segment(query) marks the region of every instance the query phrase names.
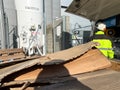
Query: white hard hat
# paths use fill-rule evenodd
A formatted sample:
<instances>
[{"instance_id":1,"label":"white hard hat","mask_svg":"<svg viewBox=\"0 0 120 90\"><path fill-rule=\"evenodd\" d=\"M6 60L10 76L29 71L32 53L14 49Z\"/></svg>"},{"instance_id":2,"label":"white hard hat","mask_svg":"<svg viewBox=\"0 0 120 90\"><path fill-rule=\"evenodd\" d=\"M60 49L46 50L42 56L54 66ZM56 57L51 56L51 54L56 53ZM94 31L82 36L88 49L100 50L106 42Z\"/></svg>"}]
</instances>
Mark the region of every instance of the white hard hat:
<instances>
[{"instance_id":1,"label":"white hard hat","mask_svg":"<svg viewBox=\"0 0 120 90\"><path fill-rule=\"evenodd\" d=\"M103 23L98 23L97 25L97 29L101 30L105 30L106 29L106 25Z\"/></svg>"}]
</instances>

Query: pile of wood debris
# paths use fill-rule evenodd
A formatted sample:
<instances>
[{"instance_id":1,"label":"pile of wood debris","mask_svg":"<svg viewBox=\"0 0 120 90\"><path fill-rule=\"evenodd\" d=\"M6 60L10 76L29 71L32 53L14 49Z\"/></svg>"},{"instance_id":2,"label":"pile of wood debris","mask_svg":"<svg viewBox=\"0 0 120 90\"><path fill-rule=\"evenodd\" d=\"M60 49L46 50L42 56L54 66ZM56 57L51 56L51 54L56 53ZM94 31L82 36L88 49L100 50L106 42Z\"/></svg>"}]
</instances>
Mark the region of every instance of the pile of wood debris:
<instances>
[{"instance_id":1,"label":"pile of wood debris","mask_svg":"<svg viewBox=\"0 0 120 90\"><path fill-rule=\"evenodd\" d=\"M41 56L33 56L29 57L25 56L24 52L20 49L20 51L16 49L12 50L3 50L5 53L5 55L2 55L2 51L0 52L1 54L1 60L3 60L3 58L2 57L6 55L6 58L9 57L7 60L5 60L0 63L0 88L3 89L23 90L36 90L35 87L39 87L39 90L41 86L45 86L62 82L65 82L68 76L69 77L79 74L90 72L107 68L111 66L111 62L97 49L94 47L98 44L94 42L88 42L88 43L73 47L69 49L65 50L50 54L48 54L45 56L39 57ZM9 54L12 53L13 53L14 50L17 51L13 54ZM23 56L21 58L16 56L21 56L19 55ZM65 78L66 76L66 79L62 79ZM32 89L27 89L30 88Z\"/></svg>"}]
</instances>

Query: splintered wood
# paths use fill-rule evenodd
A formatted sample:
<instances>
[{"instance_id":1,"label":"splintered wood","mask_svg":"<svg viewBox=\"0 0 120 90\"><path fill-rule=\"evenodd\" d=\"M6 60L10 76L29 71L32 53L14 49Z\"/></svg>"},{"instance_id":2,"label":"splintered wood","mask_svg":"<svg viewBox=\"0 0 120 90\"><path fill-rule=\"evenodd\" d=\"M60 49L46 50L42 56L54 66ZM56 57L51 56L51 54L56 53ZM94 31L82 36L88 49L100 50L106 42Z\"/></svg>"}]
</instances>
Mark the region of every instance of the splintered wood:
<instances>
[{"instance_id":1,"label":"splintered wood","mask_svg":"<svg viewBox=\"0 0 120 90\"><path fill-rule=\"evenodd\" d=\"M22 84L27 81L28 82L31 84L38 83L52 83L55 81L51 79L66 77L66 76L70 76L83 73L90 72L97 70L104 69L111 66L111 62L97 49L93 49L93 47L97 45L97 43L91 42L84 44L65 50L61 51L51 54L46 55L46 56L35 59L30 60L18 63L14 65L13 65L0 69L0 80L2 84L1 87L3 87Z\"/></svg>"},{"instance_id":2,"label":"splintered wood","mask_svg":"<svg viewBox=\"0 0 120 90\"><path fill-rule=\"evenodd\" d=\"M36 79L51 78L67 76L72 75L78 74L82 73L89 72L102 69L106 68L111 66L111 64L107 59L107 58L102 55L99 51L100 50L94 49L92 50L91 50L86 53L82 56L77 58L70 62L58 65L52 65L44 67L39 68L41 67L38 66L35 70L30 70L32 71L27 72L27 69L25 72L27 73L20 75L22 76L18 76L15 80L27 80L34 79L32 80Z\"/></svg>"}]
</instances>

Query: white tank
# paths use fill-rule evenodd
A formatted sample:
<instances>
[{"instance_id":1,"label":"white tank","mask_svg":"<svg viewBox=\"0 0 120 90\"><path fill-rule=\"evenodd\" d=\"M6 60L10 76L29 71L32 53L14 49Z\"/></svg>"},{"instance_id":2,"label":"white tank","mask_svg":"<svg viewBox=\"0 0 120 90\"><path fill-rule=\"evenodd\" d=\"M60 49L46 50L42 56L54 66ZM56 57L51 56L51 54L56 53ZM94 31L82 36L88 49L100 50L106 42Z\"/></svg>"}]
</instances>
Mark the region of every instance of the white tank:
<instances>
[{"instance_id":1,"label":"white tank","mask_svg":"<svg viewBox=\"0 0 120 90\"><path fill-rule=\"evenodd\" d=\"M44 47L43 46L44 41L43 34L43 0L15 0L15 4L17 12L18 32L19 37L18 40L18 44L19 48L23 48L27 50L29 55L32 54L33 54L34 50L34 48L37 48L37 50L40 51L38 52L42 54L43 50L42 52L40 48ZM39 50L38 49L39 47Z\"/></svg>"},{"instance_id":2,"label":"white tank","mask_svg":"<svg viewBox=\"0 0 120 90\"><path fill-rule=\"evenodd\" d=\"M16 48L17 46L16 40L17 34L16 33L17 29L16 31L17 21L16 12L15 7L14 0L0 0L0 21L1 25L3 25L1 29L0 27L0 35L1 33L0 37L2 37L1 43L2 47L2 49L7 48Z\"/></svg>"}]
</instances>

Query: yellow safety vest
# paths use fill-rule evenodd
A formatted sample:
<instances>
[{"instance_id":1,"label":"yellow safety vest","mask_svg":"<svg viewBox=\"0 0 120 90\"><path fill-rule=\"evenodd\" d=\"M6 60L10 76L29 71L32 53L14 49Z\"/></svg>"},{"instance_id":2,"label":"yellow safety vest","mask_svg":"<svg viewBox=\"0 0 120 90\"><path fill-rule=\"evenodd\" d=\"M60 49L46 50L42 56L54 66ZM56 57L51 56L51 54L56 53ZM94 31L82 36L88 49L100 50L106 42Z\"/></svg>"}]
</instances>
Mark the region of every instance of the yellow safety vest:
<instances>
[{"instance_id":1,"label":"yellow safety vest","mask_svg":"<svg viewBox=\"0 0 120 90\"><path fill-rule=\"evenodd\" d=\"M112 42L108 39L93 39L94 42L97 42L101 45L95 47L97 48L107 57L111 59L115 58L114 57L114 53L112 49ZM103 31L99 31L94 34L96 35L104 35L104 32Z\"/></svg>"}]
</instances>

